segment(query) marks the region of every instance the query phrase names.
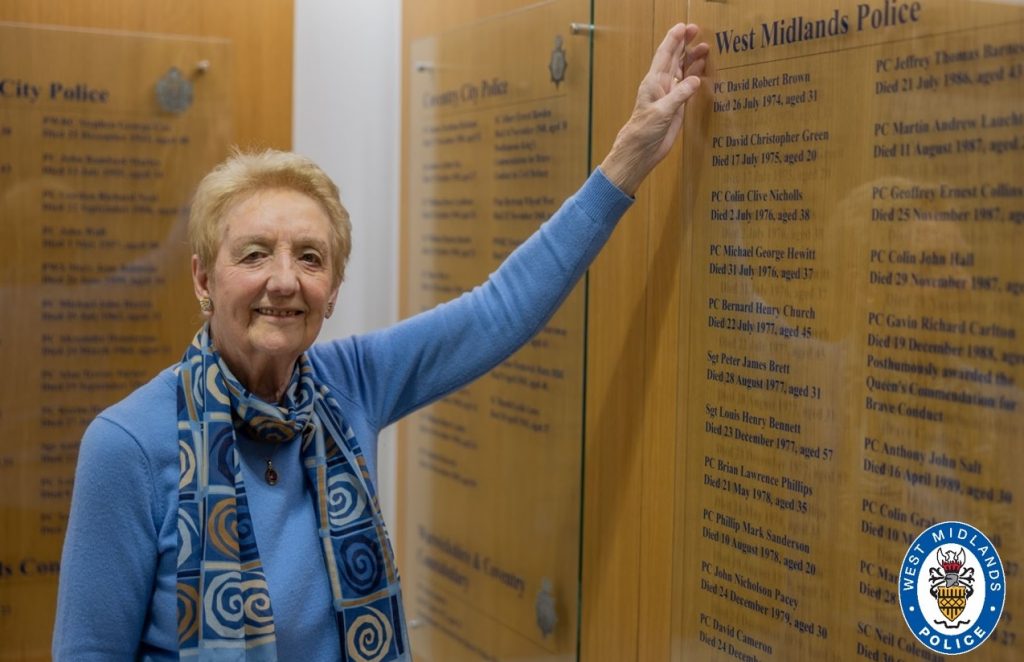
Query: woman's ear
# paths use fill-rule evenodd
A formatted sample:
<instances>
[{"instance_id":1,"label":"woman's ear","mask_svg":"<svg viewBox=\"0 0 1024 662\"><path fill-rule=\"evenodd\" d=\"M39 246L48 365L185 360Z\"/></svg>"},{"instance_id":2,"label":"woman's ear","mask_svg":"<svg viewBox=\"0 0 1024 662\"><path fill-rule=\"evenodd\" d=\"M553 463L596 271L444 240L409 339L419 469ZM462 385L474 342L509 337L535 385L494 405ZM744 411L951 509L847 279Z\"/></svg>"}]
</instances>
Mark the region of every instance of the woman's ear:
<instances>
[{"instance_id":1,"label":"woman's ear","mask_svg":"<svg viewBox=\"0 0 1024 662\"><path fill-rule=\"evenodd\" d=\"M329 297L326 305L325 314L325 319L329 319L333 314L335 309L336 303L340 288L340 286L337 288L335 288Z\"/></svg>"},{"instance_id":2,"label":"woman's ear","mask_svg":"<svg viewBox=\"0 0 1024 662\"><path fill-rule=\"evenodd\" d=\"M198 255L193 254L191 261L191 267L193 284L196 297L200 300L210 298L210 289L209 291L210 280L208 272L201 262Z\"/></svg>"}]
</instances>

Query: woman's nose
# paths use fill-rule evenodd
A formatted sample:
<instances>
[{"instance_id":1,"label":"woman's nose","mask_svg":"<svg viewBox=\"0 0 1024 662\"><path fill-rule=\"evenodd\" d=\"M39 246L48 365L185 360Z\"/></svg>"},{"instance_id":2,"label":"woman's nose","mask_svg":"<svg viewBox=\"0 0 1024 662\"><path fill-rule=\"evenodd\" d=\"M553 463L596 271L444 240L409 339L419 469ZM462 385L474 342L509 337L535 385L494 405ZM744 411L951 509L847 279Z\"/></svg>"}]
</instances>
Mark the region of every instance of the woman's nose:
<instances>
[{"instance_id":1,"label":"woman's nose","mask_svg":"<svg viewBox=\"0 0 1024 662\"><path fill-rule=\"evenodd\" d=\"M285 294L289 294L297 288L298 284L298 268L291 256L283 255L279 255L272 261L267 286L268 290L276 293Z\"/></svg>"}]
</instances>

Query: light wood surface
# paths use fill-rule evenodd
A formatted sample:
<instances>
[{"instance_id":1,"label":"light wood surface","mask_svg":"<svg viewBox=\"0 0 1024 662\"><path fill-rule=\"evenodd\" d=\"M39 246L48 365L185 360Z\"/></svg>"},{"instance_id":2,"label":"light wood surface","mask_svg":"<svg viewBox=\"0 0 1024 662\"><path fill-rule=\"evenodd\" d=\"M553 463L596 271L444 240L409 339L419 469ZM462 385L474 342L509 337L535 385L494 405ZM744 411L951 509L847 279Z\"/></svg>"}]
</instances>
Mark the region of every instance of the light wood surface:
<instances>
[{"instance_id":1,"label":"light wood surface","mask_svg":"<svg viewBox=\"0 0 1024 662\"><path fill-rule=\"evenodd\" d=\"M1021 19L1017 7L980 3L926 2L920 22L891 2L858 18L864 3L841 3L835 15L848 14L852 33L821 51L822 40L722 54L715 33L731 28L760 40L762 22L834 16L815 2L693 3L659 2L595 3L592 157L598 163L631 108L633 90L665 28L686 17L705 26L704 39L712 43L712 81L690 107L683 144L652 176L589 275L580 650L581 660L732 659L741 654L830 659L916 656L895 597L894 575L910 540L930 522L959 518L980 527L999 545L1009 582L1018 576L1022 526L1012 503L1020 467L1019 368L1015 363L1021 268L1010 247L1019 243L1019 202L1012 193L965 204L981 220L966 231L937 221L899 226L881 219L865 222L875 206L883 212L943 211L943 205L872 201L872 185L968 186L1022 180L1018 122L949 140L959 157L923 156L891 160L873 147L919 150L928 140L891 137L897 120L933 122L950 113L979 120L983 114L1011 118L1020 100L1020 59L1011 48L967 65L946 62L939 71L896 74L877 69L879 60L935 55L1021 41ZM945 418L941 425L868 410L865 399L897 401L885 388L913 382L867 361L869 355L911 362L919 354L871 345L888 337L933 341L945 334L892 328L868 314L971 319L999 327L996 337L966 339L962 344L994 348L997 361L929 359L937 367L960 372L920 382L926 387L971 387L1003 404L1001 412L949 403L938 405ZM795 423L801 428L783 437L788 455L769 454L705 430L711 408ZM713 202L712 194L771 187L803 188L807 202L767 205L772 214L795 210L799 218L771 225L711 220L711 209L755 212L756 205ZM814 318L781 312L774 338L753 327L731 333L709 325L709 299L743 301L751 299L814 310ZM772 360L787 365L785 397L753 385L739 391L707 375L711 355ZM702 582L735 582L712 576L716 565L782 590L772 621L737 603L750 589L731 585L737 599L712 594ZM804 162L772 167L772 152L795 160L796 148L725 148L711 144L712 137L809 129L830 135L799 139ZM708 483L740 465L789 484L748 501ZM727 244L816 251L785 266L813 279L762 260L714 260L709 250ZM711 540L702 532L709 527L729 534L733 525L769 528L787 540L739 550ZM991 659L1015 659L1020 651L1013 614L1021 609L1011 591L1006 617L983 650ZM714 92L713 82L810 73L784 94L768 89ZM874 278L961 277L971 291L904 290L870 279ZM954 458L955 467L920 467L877 451L883 442ZM479 4L442 3L444 20L467 22L479 17ZM941 253L946 266L901 263L903 251ZM912 88L902 96L876 90L900 77ZM881 463L905 473L901 482L866 469ZM742 169L743 152L754 152L762 167ZM731 262L731 279L710 271L722 261ZM739 367L730 378L749 380L758 369ZM974 263L950 265L953 253L974 255ZM728 151L742 154L725 166L711 160ZM724 100L740 102L739 112L714 110ZM916 471L932 483L911 485L905 474ZM744 99L757 100L758 110L743 111ZM734 482L753 491L749 475ZM908 405L935 404L915 395ZM888 126L888 138L875 133L878 124ZM808 342L787 335L795 328ZM891 383L872 387L867 378Z\"/></svg>"},{"instance_id":2,"label":"light wood surface","mask_svg":"<svg viewBox=\"0 0 1024 662\"><path fill-rule=\"evenodd\" d=\"M1016 502L1022 456L1021 369L1008 357L1019 348L1021 303L1014 284L1024 276L1024 265L1009 247L1020 242L1020 193L999 194L1000 184L1021 181L1020 107L1024 62L1019 51L1024 16L1018 6L932 2L885 14L851 1L826 10L814 2L768 2L741 6L702 2L692 16L713 43L711 76L687 126L704 136L687 143L684 161L695 180L684 201L693 218L689 347L680 351L679 380L690 385L680 425L672 659L726 660L745 655L783 659L907 659L925 649L911 637L898 602L904 582L896 579L912 541L932 523L952 520L972 524L990 537L1002 558L1007 599L1003 621L976 655L993 660L1019 659L1020 592L1012 591L1024 545L1024 528ZM771 44L772 25L797 16L835 26L833 34ZM966 602L977 610L965 621L981 624L981 590ZM944 635L965 631L963 624L927 623ZM969 394L975 405L945 399L940 393ZM934 548L924 556L921 572L937 567ZM749 48L728 36L752 35Z\"/></svg>"},{"instance_id":3,"label":"light wood surface","mask_svg":"<svg viewBox=\"0 0 1024 662\"><path fill-rule=\"evenodd\" d=\"M185 0L178 2L137 2L133 0L113 0L74 2L55 0L14 0L0 5L0 20L6 21L163 34L225 38L231 42L235 56L230 97L234 101L230 111L237 142L242 146L291 148L292 99L293 27L294 21L293 2L289 0L229 0L222 2L202 2L198 0Z\"/></svg>"},{"instance_id":4,"label":"light wood surface","mask_svg":"<svg viewBox=\"0 0 1024 662\"><path fill-rule=\"evenodd\" d=\"M177 359L200 321L190 282L184 226L189 198L200 176L227 155L228 145L291 147L292 2L146 3L127 2L6 2L0 9L5 75L40 87L40 100L29 103L7 94L0 104L0 217L15 247L0 272L4 309L21 311L0 329L0 351L10 373L21 377L4 383L1 416L0 471L9 490L0 507L0 636L0 660L48 660L58 569L78 441L94 415ZM194 85L193 104L180 115L160 110L153 89L173 65ZM54 82L70 92L51 99ZM195 66L205 59L210 67L198 74Z\"/></svg>"},{"instance_id":5,"label":"light wood surface","mask_svg":"<svg viewBox=\"0 0 1024 662\"><path fill-rule=\"evenodd\" d=\"M19 248L5 266L2 285L4 309L21 311L0 333L0 353L14 378L2 384L4 440L0 450L0 471L12 493L3 506L5 578L0 587L0 631L12 660L47 657L63 532L66 526L78 444L84 429L96 413L144 383L178 356L199 324L191 286L185 229L189 199L198 180L223 157L230 140L229 118L221 111L229 103L230 49L226 41L174 39L20 26L0 25L2 60L17 64L18 79L39 87L39 99L5 98L0 106L3 140L2 210L9 234ZM211 62L211 69L194 82L192 106L178 114L160 111L153 90L173 65L185 71L201 59Z\"/></svg>"},{"instance_id":6,"label":"light wood surface","mask_svg":"<svg viewBox=\"0 0 1024 662\"><path fill-rule=\"evenodd\" d=\"M575 656L577 638L583 390L584 304L582 287L576 289L536 338L480 380L407 418L400 450L403 515L398 537L411 642L419 658L446 661L474 654L499 659L537 658L566 660ZM430 308L482 283L507 255L557 209L587 175L589 38L570 36L569 25L587 3L565 0L540 4L412 41L409 58L416 63L407 90L409 159L405 168L409 199L403 225L408 251L403 259L407 315ZM564 54L565 74L553 73L552 62Z\"/></svg>"},{"instance_id":7,"label":"light wood surface","mask_svg":"<svg viewBox=\"0 0 1024 662\"><path fill-rule=\"evenodd\" d=\"M583 613L580 649L581 659L636 659L642 586L638 580L641 557L644 454L650 440L645 439L643 404L650 367L647 351L647 319L645 293L651 190L644 185L638 192L636 201L593 266L589 276L587 392L582 572ZM635 87L648 66L652 43L653 3L606 3L595 6L594 71L593 137L594 162L600 162L633 107Z\"/></svg>"},{"instance_id":8,"label":"light wood surface","mask_svg":"<svg viewBox=\"0 0 1024 662\"><path fill-rule=\"evenodd\" d=\"M668 660L673 624L671 611L664 606L672 603L672 582L665 580L672 575L674 519L671 513L680 462L676 439L676 425L690 413L690 408L678 404L689 402L688 385L673 367L682 349L689 346L689 286L692 270L690 243L693 220L683 201L693 182L682 159L683 141L694 138L685 132L675 149L649 179L651 215L647 246L649 270L646 286L647 337L645 345L650 369L643 404L646 443L642 500L641 558L638 571L642 593L639 607L637 660ZM687 3L679 1L655 1L652 41L654 45L668 26L687 19Z\"/></svg>"},{"instance_id":9,"label":"light wood surface","mask_svg":"<svg viewBox=\"0 0 1024 662\"><path fill-rule=\"evenodd\" d=\"M677 404L676 349L679 343L679 271L682 267L678 246L687 227L680 210L681 163L678 148L640 191L635 204L590 272L588 295L586 442L584 481L580 659L665 659L669 646L671 576ZM595 3L595 68L592 145L593 163L598 162L633 107L633 93L664 30L684 17L685 8L678 2L599 3ZM412 38L475 21L489 12L477 3L448 3L405 5L406 49ZM400 478L400 504L416 498L406 477ZM408 262L409 237L403 234L403 263ZM409 294L405 289L403 299L408 306Z\"/></svg>"}]
</instances>

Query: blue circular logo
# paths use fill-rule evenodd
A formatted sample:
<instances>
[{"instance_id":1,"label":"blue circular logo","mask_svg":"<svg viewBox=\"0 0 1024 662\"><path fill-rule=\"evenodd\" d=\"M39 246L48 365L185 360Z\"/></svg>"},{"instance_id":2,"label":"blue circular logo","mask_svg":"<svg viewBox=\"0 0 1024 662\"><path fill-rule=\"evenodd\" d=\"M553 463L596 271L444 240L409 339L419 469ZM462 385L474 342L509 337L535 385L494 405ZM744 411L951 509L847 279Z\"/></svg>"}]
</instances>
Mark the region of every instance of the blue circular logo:
<instances>
[{"instance_id":1,"label":"blue circular logo","mask_svg":"<svg viewBox=\"0 0 1024 662\"><path fill-rule=\"evenodd\" d=\"M968 652L980 646L993 632L1001 616L1005 600L1005 576L1002 563L994 546L986 536L973 526L958 521L948 521L933 525L920 534L910 546L900 569L898 590L901 608L908 627L917 639L931 650L944 655L955 655Z\"/></svg>"}]
</instances>

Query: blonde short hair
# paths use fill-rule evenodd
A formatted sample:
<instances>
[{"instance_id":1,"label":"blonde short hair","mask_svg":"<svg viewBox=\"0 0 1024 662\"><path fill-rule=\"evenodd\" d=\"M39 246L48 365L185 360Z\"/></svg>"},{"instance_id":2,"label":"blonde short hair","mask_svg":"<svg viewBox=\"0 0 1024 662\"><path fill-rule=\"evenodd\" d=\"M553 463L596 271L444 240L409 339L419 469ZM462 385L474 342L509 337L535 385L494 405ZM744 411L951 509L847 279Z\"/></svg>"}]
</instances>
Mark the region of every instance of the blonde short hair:
<instances>
[{"instance_id":1,"label":"blonde short hair","mask_svg":"<svg viewBox=\"0 0 1024 662\"><path fill-rule=\"evenodd\" d=\"M330 245L334 287L342 283L351 248L351 227L349 215L340 199L339 189L326 173L310 159L298 154L269 149L259 152L246 152L235 149L229 157L206 175L200 183L193 199L188 224L188 236L192 252L198 256L200 264L207 268L212 268L222 239L222 224L226 213L233 204L258 191L273 189L288 189L304 194L320 204L330 221L331 229Z\"/></svg>"}]
</instances>

